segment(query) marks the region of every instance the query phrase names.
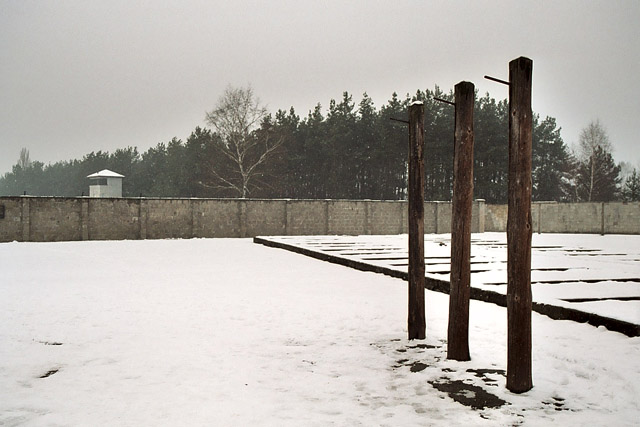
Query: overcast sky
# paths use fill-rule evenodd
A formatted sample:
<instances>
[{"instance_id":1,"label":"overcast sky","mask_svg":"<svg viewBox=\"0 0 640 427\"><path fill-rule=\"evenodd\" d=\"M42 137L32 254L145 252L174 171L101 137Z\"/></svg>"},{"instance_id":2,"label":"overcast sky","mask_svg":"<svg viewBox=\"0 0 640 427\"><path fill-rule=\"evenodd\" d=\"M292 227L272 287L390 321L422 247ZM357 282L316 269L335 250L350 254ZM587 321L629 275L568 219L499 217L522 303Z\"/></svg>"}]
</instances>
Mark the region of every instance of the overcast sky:
<instances>
[{"instance_id":1,"label":"overcast sky","mask_svg":"<svg viewBox=\"0 0 640 427\"><path fill-rule=\"evenodd\" d=\"M90 152L136 146L142 152L175 136L184 139L198 126L204 126L204 118L227 86L251 86L271 112L293 106L298 114L305 117L318 101L326 109L331 98L340 99L344 90L353 94L356 104L366 90L378 108L387 102L395 90L402 96L439 85L446 92L462 79L473 82L482 95L486 92L498 100L508 97L507 87L482 79L485 74L508 79L508 61L523 55L533 59L533 110L543 116L556 117L567 145L577 142L580 130L596 118L607 128L617 161L627 161L640 168L640 1L401 1L210 1L62 0L58 1L0 0L0 175L12 169L23 146L30 151L31 159L49 163L81 157Z\"/></svg>"}]
</instances>

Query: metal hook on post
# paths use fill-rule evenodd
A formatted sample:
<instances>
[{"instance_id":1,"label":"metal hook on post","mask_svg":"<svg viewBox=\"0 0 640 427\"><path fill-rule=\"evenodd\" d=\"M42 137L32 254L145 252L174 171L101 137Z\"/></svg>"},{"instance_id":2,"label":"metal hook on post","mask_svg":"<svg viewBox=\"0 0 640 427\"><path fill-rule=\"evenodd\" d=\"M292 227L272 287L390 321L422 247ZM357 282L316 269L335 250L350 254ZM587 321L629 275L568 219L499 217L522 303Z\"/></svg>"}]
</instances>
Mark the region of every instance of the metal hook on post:
<instances>
[{"instance_id":1,"label":"metal hook on post","mask_svg":"<svg viewBox=\"0 0 640 427\"><path fill-rule=\"evenodd\" d=\"M448 104L454 106L456 105L455 102L452 102L441 98L435 97L433 97L434 100Z\"/></svg>"},{"instance_id":2,"label":"metal hook on post","mask_svg":"<svg viewBox=\"0 0 640 427\"><path fill-rule=\"evenodd\" d=\"M504 84L508 86L510 85L510 82L496 78L486 75L485 74L484 78L489 80L494 81L499 83Z\"/></svg>"}]
</instances>

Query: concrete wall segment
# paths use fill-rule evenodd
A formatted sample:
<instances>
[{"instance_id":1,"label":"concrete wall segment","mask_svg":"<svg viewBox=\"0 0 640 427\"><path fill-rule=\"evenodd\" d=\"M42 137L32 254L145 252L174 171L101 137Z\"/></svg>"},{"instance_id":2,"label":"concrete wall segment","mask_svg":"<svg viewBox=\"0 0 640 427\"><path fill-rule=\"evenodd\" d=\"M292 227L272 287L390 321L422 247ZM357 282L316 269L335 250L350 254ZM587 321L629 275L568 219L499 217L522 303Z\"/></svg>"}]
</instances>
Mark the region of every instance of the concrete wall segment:
<instances>
[{"instance_id":1,"label":"concrete wall segment","mask_svg":"<svg viewBox=\"0 0 640 427\"><path fill-rule=\"evenodd\" d=\"M23 240L22 206L23 202L20 197L5 197L0 200L0 205L4 205L4 218L0 219L0 242L18 241Z\"/></svg>"},{"instance_id":2,"label":"concrete wall segment","mask_svg":"<svg viewBox=\"0 0 640 427\"><path fill-rule=\"evenodd\" d=\"M146 198L73 198L20 196L16 197L0 197L0 205L4 206L4 218L0 218L0 241L34 241L152 239L173 238L253 237L258 235L383 234L399 234L407 232L407 201L341 200L182 199ZM536 203L532 207L533 231L561 233L602 233L640 234L640 203ZM481 201L475 201L473 207L472 232L504 231L506 227L507 205L488 205ZM425 233L449 233L451 224L451 204L447 202L426 202L425 207Z\"/></svg>"}]
</instances>

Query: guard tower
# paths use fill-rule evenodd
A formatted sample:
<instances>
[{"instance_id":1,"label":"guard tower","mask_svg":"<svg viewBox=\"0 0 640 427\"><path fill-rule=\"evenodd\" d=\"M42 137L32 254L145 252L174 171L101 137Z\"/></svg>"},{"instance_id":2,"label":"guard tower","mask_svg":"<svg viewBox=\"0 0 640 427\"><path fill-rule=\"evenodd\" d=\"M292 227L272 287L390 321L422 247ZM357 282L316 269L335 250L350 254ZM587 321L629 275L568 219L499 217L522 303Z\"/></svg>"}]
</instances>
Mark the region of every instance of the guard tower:
<instances>
[{"instance_id":1,"label":"guard tower","mask_svg":"<svg viewBox=\"0 0 640 427\"><path fill-rule=\"evenodd\" d=\"M91 181L90 188L90 197L105 197L118 198L122 197L122 180L124 176L115 172L105 169L103 170L87 176Z\"/></svg>"}]
</instances>

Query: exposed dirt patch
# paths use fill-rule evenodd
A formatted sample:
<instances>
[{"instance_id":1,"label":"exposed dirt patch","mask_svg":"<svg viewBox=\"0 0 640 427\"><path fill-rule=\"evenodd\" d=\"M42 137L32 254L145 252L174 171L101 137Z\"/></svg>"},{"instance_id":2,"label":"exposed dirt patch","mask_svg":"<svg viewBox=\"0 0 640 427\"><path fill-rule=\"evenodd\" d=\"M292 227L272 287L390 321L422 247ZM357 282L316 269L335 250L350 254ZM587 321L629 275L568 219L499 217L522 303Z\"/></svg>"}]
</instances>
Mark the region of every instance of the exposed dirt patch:
<instances>
[{"instance_id":1,"label":"exposed dirt patch","mask_svg":"<svg viewBox=\"0 0 640 427\"><path fill-rule=\"evenodd\" d=\"M496 385L491 383L497 383L496 380L487 376L489 374L495 374L500 375L504 377L506 374L504 370L498 369L467 369L466 372L473 373L477 377L481 379L486 383L492 385Z\"/></svg>"},{"instance_id":2,"label":"exposed dirt patch","mask_svg":"<svg viewBox=\"0 0 640 427\"><path fill-rule=\"evenodd\" d=\"M419 372L427 368L429 366L421 362L415 362L411 365L410 370L412 372Z\"/></svg>"},{"instance_id":3,"label":"exposed dirt patch","mask_svg":"<svg viewBox=\"0 0 640 427\"><path fill-rule=\"evenodd\" d=\"M555 411L571 411L575 412L576 411L565 406L565 400L566 399L554 396L553 395L552 399L541 402L545 405L553 407Z\"/></svg>"},{"instance_id":4,"label":"exposed dirt patch","mask_svg":"<svg viewBox=\"0 0 640 427\"><path fill-rule=\"evenodd\" d=\"M480 410L487 408L498 408L509 403L488 392L481 387L472 384L468 384L460 380L450 380L443 378L437 381L429 381L430 384L439 391L447 393L453 400L465 406Z\"/></svg>"},{"instance_id":5,"label":"exposed dirt patch","mask_svg":"<svg viewBox=\"0 0 640 427\"><path fill-rule=\"evenodd\" d=\"M60 370L58 369L52 369L47 372L39 377L40 378L46 378L58 372Z\"/></svg>"},{"instance_id":6,"label":"exposed dirt patch","mask_svg":"<svg viewBox=\"0 0 640 427\"><path fill-rule=\"evenodd\" d=\"M418 344L414 346L409 346L406 348L415 349L431 349L440 348L440 346L424 344Z\"/></svg>"}]
</instances>

